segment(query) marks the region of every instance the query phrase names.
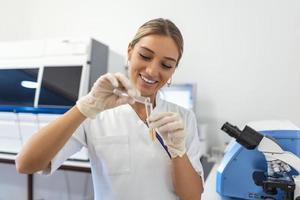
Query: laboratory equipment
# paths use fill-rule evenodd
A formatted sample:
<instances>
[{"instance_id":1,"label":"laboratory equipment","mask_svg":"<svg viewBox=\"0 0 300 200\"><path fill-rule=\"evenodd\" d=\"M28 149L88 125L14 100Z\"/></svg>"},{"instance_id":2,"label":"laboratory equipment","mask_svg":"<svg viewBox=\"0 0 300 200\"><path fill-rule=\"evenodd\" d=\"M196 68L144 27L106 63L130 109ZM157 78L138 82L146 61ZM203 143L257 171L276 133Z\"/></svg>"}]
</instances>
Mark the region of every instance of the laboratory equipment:
<instances>
[{"instance_id":1,"label":"laboratory equipment","mask_svg":"<svg viewBox=\"0 0 300 200\"><path fill-rule=\"evenodd\" d=\"M152 103L148 102L146 104L145 102L146 114L147 118L147 122L149 125L149 121L148 120L153 110L153 106ZM152 141L154 142L156 138L156 130L152 128L149 128L149 135Z\"/></svg>"},{"instance_id":2,"label":"laboratory equipment","mask_svg":"<svg viewBox=\"0 0 300 200\"><path fill-rule=\"evenodd\" d=\"M158 93L160 97L161 98L169 102L171 102L181 106L187 109L195 110L196 98L196 84L186 83L182 83L184 84L171 84L170 86L166 86L160 89L159 93Z\"/></svg>"},{"instance_id":3,"label":"laboratory equipment","mask_svg":"<svg viewBox=\"0 0 300 200\"><path fill-rule=\"evenodd\" d=\"M28 68L24 69L0 69L0 107L9 106L13 105L16 106L29 106L33 107L34 103L36 83L38 78L38 72L39 72L38 68Z\"/></svg>"},{"instance_id":4,"label":"laboratory equipment","mask_svg":"<svg viewBox=\"0 0 300 200\"><path fill-rule=\"evenodd\" d=\"M150 99L149 97L137 96L132 96L134 97L130 97L132 98L136 101L135 102L141 103L146 105L147 104L151 104ZM124 91L119 90L121 89L114 88L112 92L117 95L120 96L128 96L126 97L130 96Z\"/></svg>"},{"instance_id":5,"label":"laboratory equipment","mask_svg":"<svg viewBox=\"0 0 300 200\"><path fill-rule=\"evenodd\" d=\"M275 129L264 129L259 132L247 125L242 131L235 126L225 122L221 129L237 140L231 142L227 148L225 155L217 171L216 190L223 197L227 199L244 199L255 200L259 199L288 200L300 200L300 178L299 174L300 170L300 153L299 149L300 141L300 130L287 128Z\"/></svg>"}]
</instances>

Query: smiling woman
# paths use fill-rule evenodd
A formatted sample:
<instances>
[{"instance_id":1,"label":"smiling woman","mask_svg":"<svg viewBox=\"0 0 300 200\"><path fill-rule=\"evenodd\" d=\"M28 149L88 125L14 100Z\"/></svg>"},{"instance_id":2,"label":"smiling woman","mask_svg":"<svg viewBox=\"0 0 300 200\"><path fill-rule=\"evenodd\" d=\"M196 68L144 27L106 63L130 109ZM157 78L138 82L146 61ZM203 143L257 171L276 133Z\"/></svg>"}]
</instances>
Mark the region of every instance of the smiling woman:
<instances>
[{"instance_id":1,"label":"smiling woman","mask_svg":"<svg viewBox=\"0 0 300 200\"><path fill-rule=\"evenodd\" d=\"M18 155L16 162L17 170L22 173L31 173L42 170L45 174L52 173L70 156L78 151L84 146L88 148L91 165L96 200L105 199L128 199L132 200L143 199L160 200L195 199L200 200L203 189L202 180L203 172L200 160L201 151L196 119L193 112L177 105L163 100L158 97L157 92L172 76L181 58L183 50L183 38L178 28L169 20L160 18L151 20L142 25L128 47L129 79L124 75L119 73L113 74L106 74L98 78L89 93L78 100L75 106L58 119L43 128L30 139ZM134 100L144 98L150 100L155 107L148 118L145 105ZM153 135L159 142L152 142L148 135L149 129L154 130ZM116 95L113 91L117 90L127 95Z\"/></svg>"}]
</instances>

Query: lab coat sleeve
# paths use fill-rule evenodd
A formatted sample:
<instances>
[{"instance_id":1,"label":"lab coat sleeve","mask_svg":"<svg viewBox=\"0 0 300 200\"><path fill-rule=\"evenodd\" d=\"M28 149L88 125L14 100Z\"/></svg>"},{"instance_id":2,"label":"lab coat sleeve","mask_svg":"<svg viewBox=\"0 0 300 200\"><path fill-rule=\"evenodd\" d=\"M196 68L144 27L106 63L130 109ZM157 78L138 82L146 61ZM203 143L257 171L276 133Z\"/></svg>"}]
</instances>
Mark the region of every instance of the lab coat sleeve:
<instances>
[{"instance_id":1,"label":"lab coat sleeve","mask_svg":"<svg viewBox=\"0 0 300 200\"><path fill-rule=\"evenodd\" d=\"M49 175L56 171L63 163L66 160L71 156L77 152L80 151L83 146L86 146L86 141L83 125L82 125L77 128L77 129L73 134L71 137L63 147L55 156L51 161L51 163L47 169L40 172L45 175Z\"/></svg>"},{"instance_id":2,"label":"lab coat sleeve","mask_svg":"<svg viewBox=\"0 0 300 200\"><path fill-rule=\"evenodd\" d=\"M203 181L204 179L203 169L200 159L202 155L201 150L201 145L198 133L197 124L196 118L194 113L191 111L190 111L185 119L185 122L187 134L186 144L187 150L187 155L192 165L196 171L202 178Z\"/></svg>"}]
</instances>

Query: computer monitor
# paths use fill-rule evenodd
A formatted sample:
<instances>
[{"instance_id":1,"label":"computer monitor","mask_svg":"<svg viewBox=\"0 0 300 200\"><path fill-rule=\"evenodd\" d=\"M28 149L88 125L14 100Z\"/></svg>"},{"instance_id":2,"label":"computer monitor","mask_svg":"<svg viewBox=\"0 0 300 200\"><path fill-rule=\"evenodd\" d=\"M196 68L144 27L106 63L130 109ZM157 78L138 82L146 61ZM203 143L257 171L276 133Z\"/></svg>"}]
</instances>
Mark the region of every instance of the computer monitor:
<instances>
[{"instance_id":1,"label":"computer monitor","mask_svg":"<svg viewBox=\"0 0 300 200\"><path fill-rule=\"evenodd\" d=\"M196 85L194 84L173 84L168 87L164 87L160 90L159 94L161 98L165 100L179 105L185 108L193 110L195 106L196 92Z\"/></svg>"},{"instance_id":2,"label":"computer monitor","mask_svg":"<svg viewBox=\"0 0 300 200\"><path fill-rule=\"evenodd\" d=\"M34 101L37 84L37 80L39 68L31 68L15 69L11 69L0 69L0 106L4 107L11 106L15 107L26 106L30 106L28 107L34 106Z\"/></svg>"},{"instance_id":3,"label":"computer monitor","mask_svg":"<svg viewBox=\"0 0 300 200\"><path fill-rule=\"evenodd\" d=\"M45 66L43 72L39 99L38 103L38 107L69 107L74 106L78 98L80 85L80 83L82 70L82 66Z\"/></svg>"}]
</instances>

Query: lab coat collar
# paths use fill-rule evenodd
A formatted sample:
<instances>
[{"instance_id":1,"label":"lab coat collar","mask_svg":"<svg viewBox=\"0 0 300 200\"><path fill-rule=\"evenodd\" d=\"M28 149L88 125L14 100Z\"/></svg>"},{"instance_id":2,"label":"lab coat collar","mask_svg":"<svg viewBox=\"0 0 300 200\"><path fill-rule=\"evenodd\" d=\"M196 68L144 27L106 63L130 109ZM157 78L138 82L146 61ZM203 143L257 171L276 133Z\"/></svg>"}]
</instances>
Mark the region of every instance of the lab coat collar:
<instances>
[{"instance_id":1,"label":"lab coat collar","mask_svg":"<svg viewBox=\"0 0 300 200\"><path fill-rule=\"evenodd\" d=\"M160 96L160 91L158 91L156 97L156 105L153 109L153 111L157 111L161 110L162 106L163 108L164 101Z\"/></svg>"}]
</instances>

